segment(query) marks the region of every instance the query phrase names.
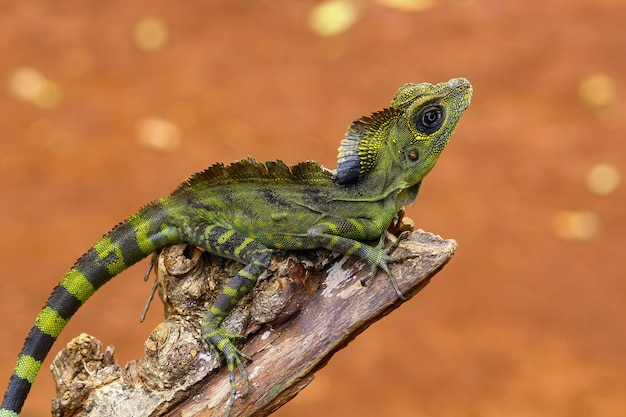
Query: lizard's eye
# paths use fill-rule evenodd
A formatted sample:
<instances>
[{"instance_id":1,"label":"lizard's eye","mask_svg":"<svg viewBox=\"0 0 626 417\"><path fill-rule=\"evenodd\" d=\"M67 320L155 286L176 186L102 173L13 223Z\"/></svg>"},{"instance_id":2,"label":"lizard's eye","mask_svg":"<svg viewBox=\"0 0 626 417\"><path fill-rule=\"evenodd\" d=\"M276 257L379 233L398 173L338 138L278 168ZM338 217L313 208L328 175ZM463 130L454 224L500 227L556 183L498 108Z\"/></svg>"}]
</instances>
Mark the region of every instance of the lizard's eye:
<instances>
[{"instance_id":1,"label":"lizard's eye","mask_svg":"<svg viewBox=\"0 0 626 417\"><path fill-rule=\"evenodd\" d=\"M414 162L419 160L419 151L416 149L413 149L409 150L407 155L408 155L409 160L413 161Z\"/></svg>"},{"instance_id":2,"label":"lizard's eye","mask_svg":"<svg viewBox=\"0 0 626 417\"><path fill-rule=\"evenodd\" d=\"M444 107L440 105L429 105L418 111L415 117L415 123L418 131L424 134L430 134L434 132L440 128L443 123L444 117Z\"/></svg>"}]
</instances>

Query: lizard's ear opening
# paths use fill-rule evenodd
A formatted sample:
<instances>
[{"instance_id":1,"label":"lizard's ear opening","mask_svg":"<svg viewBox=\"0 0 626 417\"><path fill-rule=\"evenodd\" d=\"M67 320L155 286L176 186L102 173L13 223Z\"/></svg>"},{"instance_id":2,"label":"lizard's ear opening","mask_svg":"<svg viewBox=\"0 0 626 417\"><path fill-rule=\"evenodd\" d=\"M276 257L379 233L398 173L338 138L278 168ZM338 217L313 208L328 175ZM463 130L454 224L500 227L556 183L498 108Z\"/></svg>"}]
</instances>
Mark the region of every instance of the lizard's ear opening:
<instances>
[{"instance_id":1,"label":"lizard's ear opening","mask_svg":"<svg viewBox=\"0 0 626 417\"><path fill-rule=\"evenodd\" d=\"M391 108L377 112L368 117L362 117L356 120L350 127L346 133L338 150L338 164L336 174L336 180L338 184L346 185L354 183L373 169L377 163L379 152L385 144L383 142L388 136L387 131L391 121L397 118L398 109Z\"/></svg>"}]
</instances>

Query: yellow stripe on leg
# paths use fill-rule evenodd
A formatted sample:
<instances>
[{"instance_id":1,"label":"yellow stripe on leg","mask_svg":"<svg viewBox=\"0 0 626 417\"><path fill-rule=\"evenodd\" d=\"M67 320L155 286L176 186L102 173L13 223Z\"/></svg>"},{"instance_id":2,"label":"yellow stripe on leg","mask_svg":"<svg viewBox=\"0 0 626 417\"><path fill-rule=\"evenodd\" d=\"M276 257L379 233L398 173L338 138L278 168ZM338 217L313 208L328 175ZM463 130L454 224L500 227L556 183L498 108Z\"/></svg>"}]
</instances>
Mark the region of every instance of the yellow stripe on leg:
<instances>
[{"instance_id":1,"label":"yellow stripe on leg","mask_svg":"<svg viewBox=\"0 0 626 417\"><path fill-rule=\"evenodd\" d=\"M352 247L345 252L345 255L351 255L355 253L356 251L362 247L362 245L360 242L356 241L354 243L353 241Z\"/></svg>"},{"instance_id":2,"label":"yellow stripe on leg","mask_svg":"<svg viewBox=\"0 0 626 417\"><path fill-rule=\"evenodd\" d=\"M239 257L241 252L246 248L249 244L254 242L255 241L249 238L245 238L241 244L237 247L235 248L234 252L233 252L236 257Z\"/></svg>"}]
</instances>

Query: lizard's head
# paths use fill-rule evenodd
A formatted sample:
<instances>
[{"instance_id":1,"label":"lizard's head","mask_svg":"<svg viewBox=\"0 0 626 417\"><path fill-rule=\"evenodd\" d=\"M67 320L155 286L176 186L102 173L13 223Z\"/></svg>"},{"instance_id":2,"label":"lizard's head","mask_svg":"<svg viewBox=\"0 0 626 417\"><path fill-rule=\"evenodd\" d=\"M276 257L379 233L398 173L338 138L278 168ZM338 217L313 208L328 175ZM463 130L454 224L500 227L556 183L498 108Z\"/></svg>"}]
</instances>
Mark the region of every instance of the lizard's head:
<instances>
[{"instance_id":1,"label":"lizard's head","mask_svg":"<svg viewBox=\"0 0 626 417\"><path fill-rule=\"evenodd\" d=\"M426 83L418 84L407 84L398 89L392 101L390 108L356 120L349 129L339 148L338 163L336 178L339 184L351 184L375 171L379 175L386 172L384 176L389 181L393 176L392 185L388 181L386 185L398 189L406 188L421 182L437 161L440 154L447 144L456 127L461 116L470 104L473 90L471 84L465 78L457 78L444 83L434 85Z\"/></svg>"}]
</instances>

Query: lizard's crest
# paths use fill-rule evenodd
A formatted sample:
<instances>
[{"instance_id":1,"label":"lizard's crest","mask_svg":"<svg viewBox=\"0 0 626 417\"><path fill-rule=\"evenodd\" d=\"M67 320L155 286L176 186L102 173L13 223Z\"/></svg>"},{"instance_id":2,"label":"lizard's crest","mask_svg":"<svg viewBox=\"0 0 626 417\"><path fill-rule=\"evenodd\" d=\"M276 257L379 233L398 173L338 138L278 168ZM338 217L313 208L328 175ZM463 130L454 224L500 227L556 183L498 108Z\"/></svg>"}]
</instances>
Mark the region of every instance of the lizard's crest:
<instances>
[{"instance_id":1,"label":"lizard's crest","mask_svg":"<svg viewBox=\"0 0 626 417\"><path fill-rule=\"evenodd\" d=\"M462 114L469 105L472 94L472 87L466 79L459 78L435 85L426 83L418 84L407 84L398 89L389 108L365 117L359 118L350 126L338 150L338 165L335 178L338 183L344 185L355 183L374 170L390 173L393 168L403 175L397 175L397 187L404 188L411 186L421 181L434 165L453 132ZM389 176L382 174L381 179Z\"/></svg>"},{"instance_id":2,"label":"lizard's crest","mask_svg":"<svg viewBox=\"0 0 626 417\"><path fill-rule=\"evenodd\" d=\"M245 181L267 181L278 182L293 181L308 182L331 181L331 172L317 163L312 161L299 163L294 165L288 165L279 160L262 163L248 156L248 158L227 165L220 163L215 164L206 169L191 176L178 187L172 194L176 194L183 190L197 186L213 186Z\"/></svg>"},{"instance_id":3,"label":"lizard's crest","mask_svg":"<svg viewBox=\"0 0 626 417\"><path fill-rule=\"evenodd\" d=\"M342 141L338 151L338 164L336 176L338 183L343 184L352 183L373 169L377 162L381 150L385 143L385 132L388 127L401 113L395 109L391 108L374 113L368 117L362 117L353 122L346 133Z\"/></svg>"}]
</instances>

